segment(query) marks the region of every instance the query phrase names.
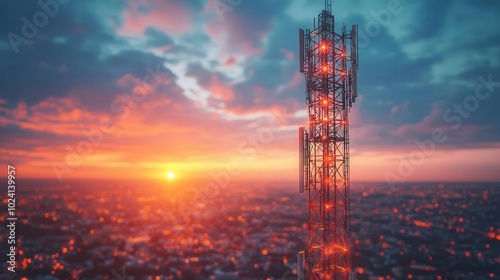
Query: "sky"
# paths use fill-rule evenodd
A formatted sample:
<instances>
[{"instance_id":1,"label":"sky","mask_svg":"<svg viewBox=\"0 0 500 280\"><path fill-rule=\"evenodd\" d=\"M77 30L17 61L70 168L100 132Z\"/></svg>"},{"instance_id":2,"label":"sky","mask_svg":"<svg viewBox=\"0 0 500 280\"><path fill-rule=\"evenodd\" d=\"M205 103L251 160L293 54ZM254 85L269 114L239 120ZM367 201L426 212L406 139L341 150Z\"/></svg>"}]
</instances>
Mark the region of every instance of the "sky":
<instances>
[{"instance_id":1,"label":"sky","mask_svg":"<svg viewBox=\"0 0 500 280\"><path fill-rule=\"evenodd\" d=\"M7 0L0 3L0 162L16 166L20 177L57 179L61 181L80 178L165 179L167 172L174 172L176 180L236 181L241 180L293 181L298 179L298 127L307 123L303 76L298 73L298 28L312 28L313 20L325 6L323 0L195 0L191 1L171 0L86 1L64 0L21 1ZM350 113L351 180L356 181L385 181L390 184L413 181L500 181L500 67L500 2L494 1L333 0L336 26L359 24L359 51L358 98Z\"/></svg>"}]
</instances>

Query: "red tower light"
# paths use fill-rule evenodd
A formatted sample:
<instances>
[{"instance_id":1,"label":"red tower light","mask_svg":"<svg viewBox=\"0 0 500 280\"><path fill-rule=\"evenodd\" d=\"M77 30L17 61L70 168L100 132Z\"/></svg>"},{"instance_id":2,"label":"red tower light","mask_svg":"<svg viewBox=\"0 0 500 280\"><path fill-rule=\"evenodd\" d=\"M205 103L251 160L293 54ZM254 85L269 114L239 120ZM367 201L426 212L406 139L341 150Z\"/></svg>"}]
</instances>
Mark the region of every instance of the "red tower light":
<instances>
[{"instance_id":1,"label":"red tower light","mask_svg":"<svg viewBox=\"0 0 500 280\"><path fill-rule=\"evenodd\" d=\"M327 43L326 42L322 42L321 44L321 48L320 46L322 52L326 52L328 48L327 45Z\"/></svg>"}]
</instances>

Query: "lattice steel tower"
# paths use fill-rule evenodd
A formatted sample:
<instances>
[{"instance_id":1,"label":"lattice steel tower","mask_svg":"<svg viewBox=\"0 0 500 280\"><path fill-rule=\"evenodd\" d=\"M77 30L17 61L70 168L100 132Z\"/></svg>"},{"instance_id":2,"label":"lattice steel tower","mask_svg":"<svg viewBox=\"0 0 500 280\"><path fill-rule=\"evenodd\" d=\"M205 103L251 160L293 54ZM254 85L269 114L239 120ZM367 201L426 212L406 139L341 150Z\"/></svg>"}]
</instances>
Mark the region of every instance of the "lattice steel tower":
<instances>
[{"instance_id":1,"label":"lattice steel tower","mask_svg":"<svg viewBox=\"0 0 500 280\"><path fill-rule=\"evenodd\" d=\"M336 33L332 11L331 0L325 0L325 8L314 21L314 30L299 30L300 52L300 72L305 74L306 88L306 100L309 122L308 129L299 128L300 169L299 174L299 192L307 191L309 195L308 236L306 253L299 252L299 279L352 279L354 275L351 270L350 216L349 143L349 126L348 115L351 107L357 96L357 26L353 25L350 32L346 32L346 26L342 25L340 33Z\"/></svg>"}]
</instances>

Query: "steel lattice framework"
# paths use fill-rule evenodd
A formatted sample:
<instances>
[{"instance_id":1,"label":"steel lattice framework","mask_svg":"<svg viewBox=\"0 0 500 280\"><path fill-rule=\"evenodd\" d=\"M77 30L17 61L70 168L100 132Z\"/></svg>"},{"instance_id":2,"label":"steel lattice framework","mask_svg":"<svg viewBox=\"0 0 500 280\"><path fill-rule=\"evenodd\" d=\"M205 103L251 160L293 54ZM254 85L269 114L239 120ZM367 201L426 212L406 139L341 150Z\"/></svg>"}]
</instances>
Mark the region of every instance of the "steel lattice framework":
<instances>
[{"instance_id":1,"label":"steel lattice framework","mask_svg":"<svg viewBox=\"0 0 500 280\"><path fill-rule=\"evenodd\" d=\"M306 279L348 279L352 277L351 268L351 251L349 226L350 220L349 140L349 128L348 113L356 97L357 49L357 26L353 26L351 32L347 34L345 25L342 26L341 33L335 33L335 24L331 9L331 1L325 1L325 8L315 20L313 30L300 31L300 71L305 74L306 86L306 103L308 107L309 129L299 128L300 148L300 191L307 190L309 195L308 236L304 273Z\"/></svg>"}]
</instances>

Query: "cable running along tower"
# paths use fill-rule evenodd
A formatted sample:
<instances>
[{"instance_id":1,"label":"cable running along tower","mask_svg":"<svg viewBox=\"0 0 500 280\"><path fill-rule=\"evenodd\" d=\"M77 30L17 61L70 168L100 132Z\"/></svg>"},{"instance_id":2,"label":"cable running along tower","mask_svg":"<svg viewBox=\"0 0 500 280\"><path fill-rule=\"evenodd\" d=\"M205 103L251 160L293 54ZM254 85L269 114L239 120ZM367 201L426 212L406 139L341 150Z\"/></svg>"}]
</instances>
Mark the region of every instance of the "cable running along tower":
<instances>
[{"instance_id":1,"label":"cable running along tower","mask_svg":"<svg viewBox=\"0 0 500 280\"><path fill-rule=\"evenodd\" d=\"M308 231L307 250L298 253L298 279L354 279L354 274L351 270L350 217L349 140L349 127L348 114L357 96L357 76L358 62L357 39L357 25L353 25L349 33L344 24L336 34L331 0L325 0L325 8L314 21L314 29L299 30L299 71L305 75L306 92L305 98L308 109L308 128L299 127L299 193L308 192Z\"/></svg>"}]
</instances>

